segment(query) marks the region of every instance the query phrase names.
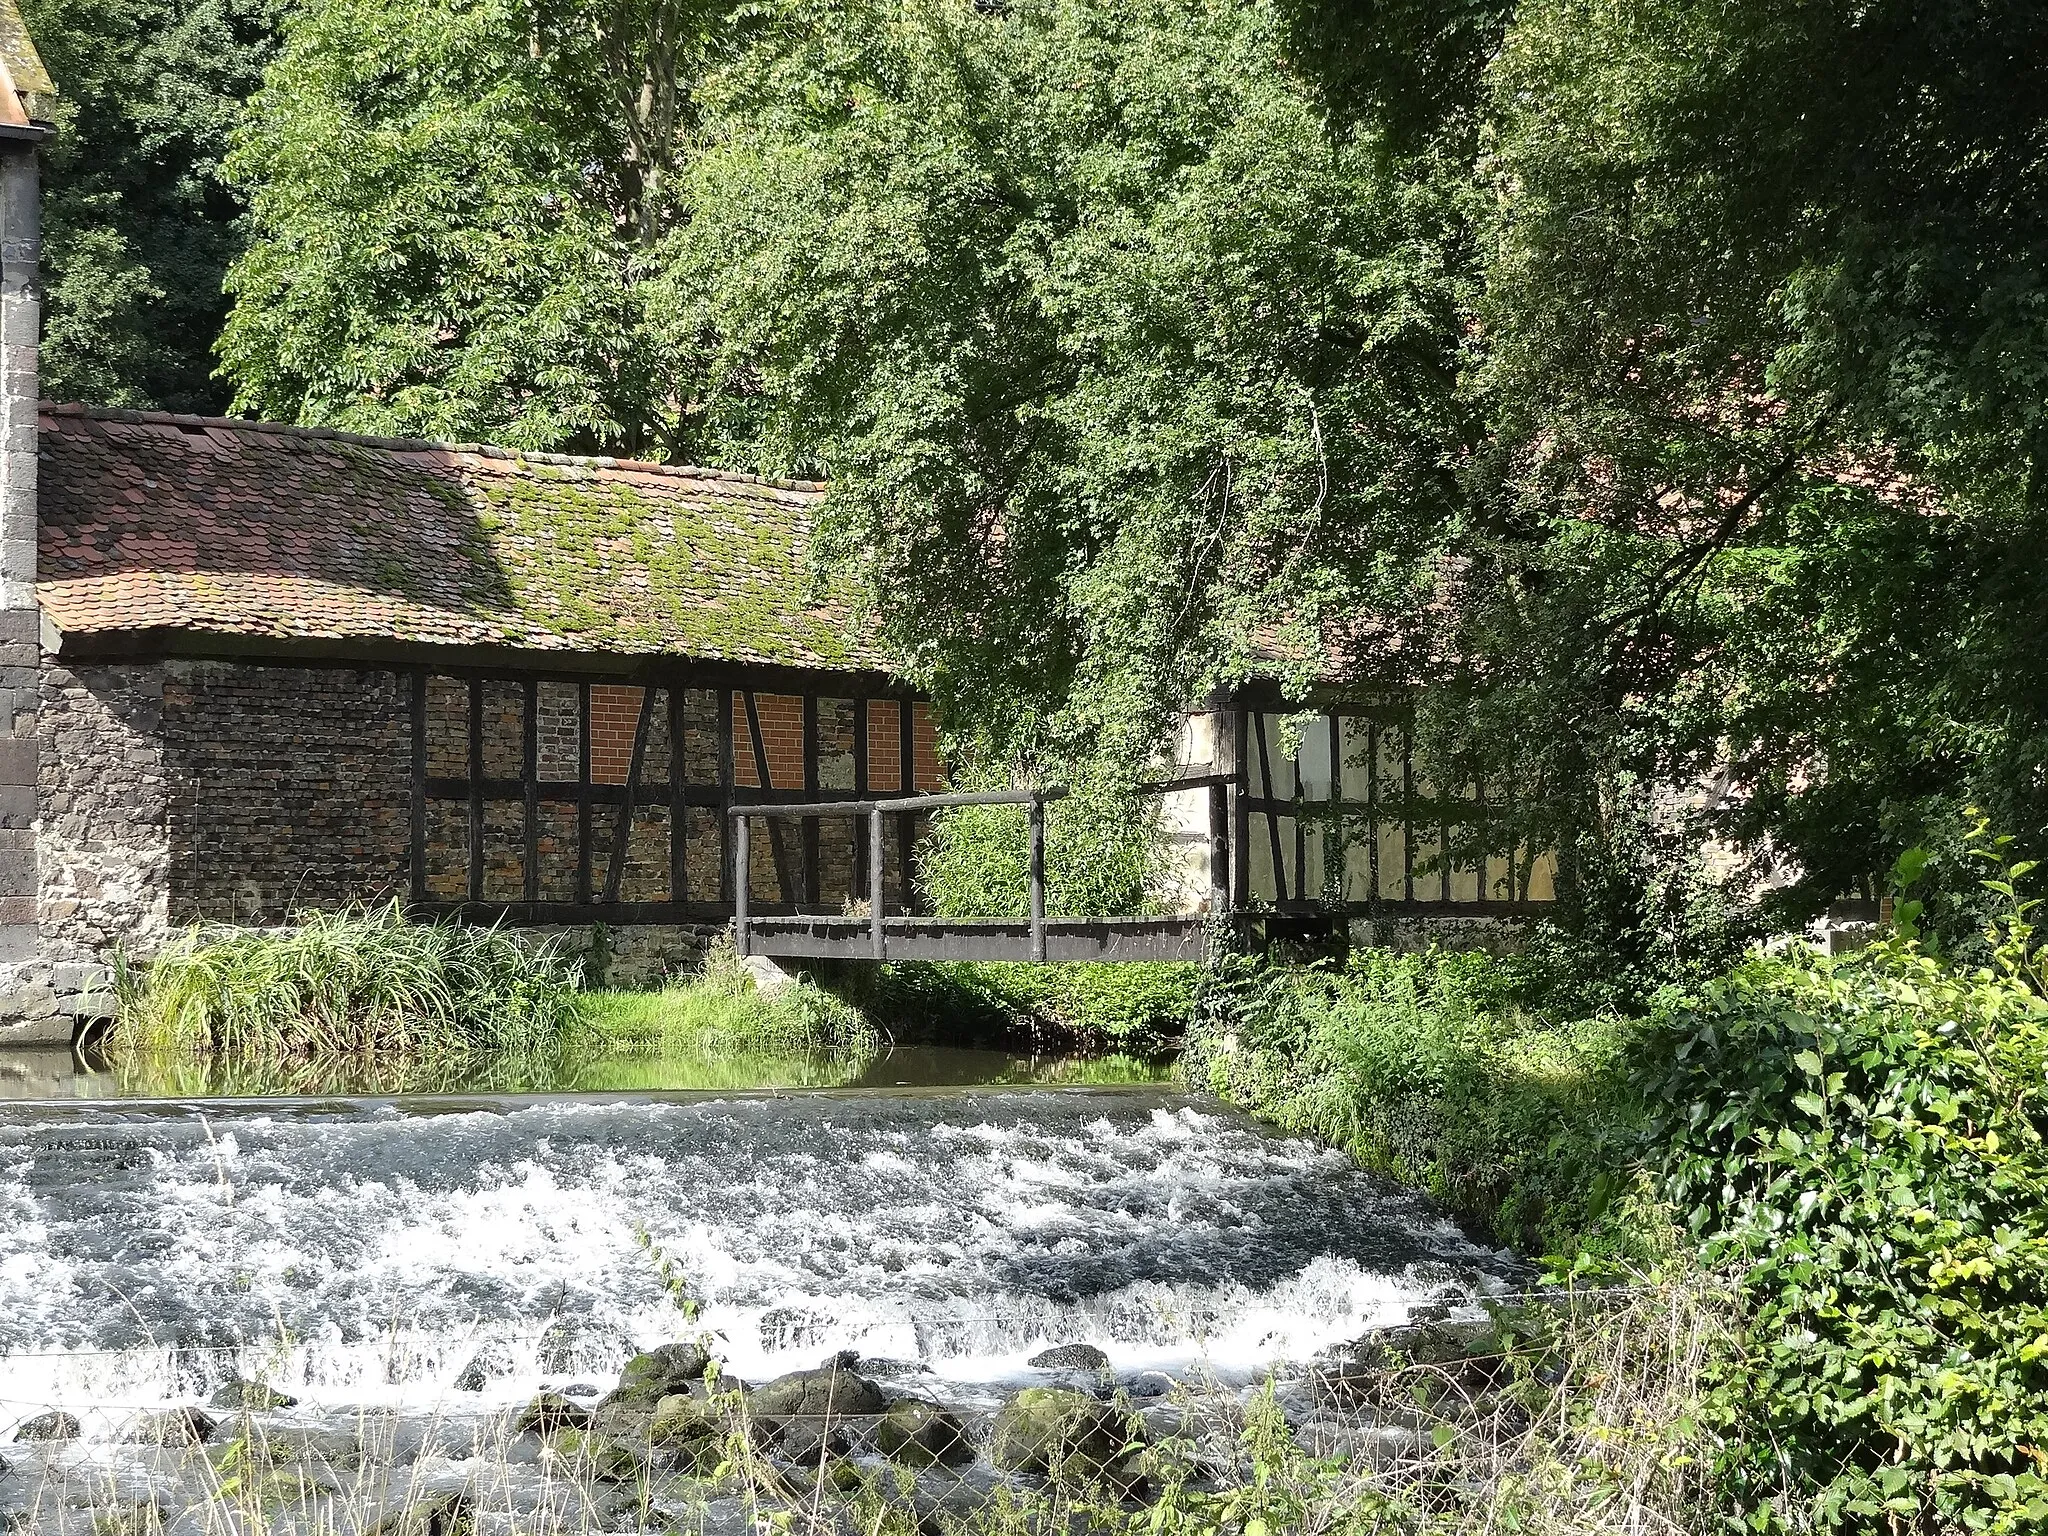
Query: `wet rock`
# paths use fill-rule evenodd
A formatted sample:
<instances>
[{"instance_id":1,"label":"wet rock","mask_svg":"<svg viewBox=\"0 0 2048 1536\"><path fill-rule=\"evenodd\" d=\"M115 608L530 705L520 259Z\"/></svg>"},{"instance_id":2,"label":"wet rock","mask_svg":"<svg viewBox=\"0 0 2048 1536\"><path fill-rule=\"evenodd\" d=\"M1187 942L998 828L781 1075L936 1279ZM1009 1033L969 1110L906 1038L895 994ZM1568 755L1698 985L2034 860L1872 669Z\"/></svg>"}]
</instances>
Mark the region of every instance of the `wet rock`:
<instances>
[{"instance_id":1,"label":"wet rock","mask_svg":"<svg viewBox=\"0 0 2048 1536\"><path fill-rule=\"evenodd\" d=\"M23 1420L14 1427L14 1439L18 1442L40 1442L76 1439L83 1429L80 1421L71 1414L59 1411L52 1411Z\"/></svg>"},{"instance_id":2,"label":"wet rock","mask_svg":"<svg viewBox=\"0 0 2048 1536\"><path fill-rule=\"evenodd\" d=\"M499 1346L491 1345L479 1350L458 1372L453 1383L455 1390L467 1392L481 1392L495 1379L510 1374L514 1367L508 1351Z\"/></svg>"},{"instance_id":3,"label":"wet rock","mask_svg":"<svg viewBox=\"0 0 2048 1536\"><path fill-rule=\"evenodd\" d=\"M473 1501L465 1493L454 1491L427 1495L388 1514L364 1531L362 1536L475 1536L476 1522Z\"/></svg>"},{"instance_id":4,"label":"wet rock","mask_svg":"<svg viewBox=\"0 0 2048 1536\"><path fill-rule=\"evenodd\" d=\"M705 1400L690 1394L678 1393L661 1398L652 1416L646 1437L653 1445L676 1446L716 1436L722 1428L717 1416Z\"/></svg>"},{"instance_id":5,"label":"wet rock","mask_svg":"<svg viewBox=\"0 0 2048 1536\"><path fill-rule=\"evenodd\" d=\"M619 1385L607 1398L607 1402L637 1400L652 1405L667 1396L683 1391L689 1383L701 1380L710 1361L708 1354L699 1343L671 1343L634 1356L623 1367Z\"/></svg>"},{"instance_id":6,"label":"wet rock","mask_svg":"<svg viewBox=\"0 0 2048 1536\"><path fill-rule=\"evenodd\" d=\"M294 1407L298 1401L296 1397L273 1388L264 1383L232 1377L211 1395L207 1406L220 1409L258 1411Z\"/></svg>"},{"instance_id":7,"label":"wet rock","mask_svg":"<svg viewBox=\"0 0 2048 1536\"><path fill-rule=\"evenodd\" d=\"M1311 1392L1318 1405L1344 1410L1412 1408L1416 1387L1423 1377L1446 1392L1473 1397L1497 1385L1507 1369L1496 1329L1490 1320L1411 1322L1385 1329L1318 1357L1310 1373Z\"/></svg>"},{"instance_id":8,"label":"wet rock","mask_svg":"<svg viewBox=\"0 0 2048 1536\"><path fill-rule=\"evenodd\" d=\"M10 1465L4 1457L0 1457L0 1481L4 1481L10 1474L12 1469Z\"/></svg>"},{"instance_id":9,"label":"wet rock","mask_svg":"<svg viewBox=\"0 0 2048 1536\"><path fill-rule=\"evenodd\" d=\"M841 1417L878 1415L887 1409L887 1398L874 1382L854 1372L845 1357L837 1357L818 1369L788 1373L745 1393L745 1403L750 1414L759 1419L815 1418L822 1421Z\"/></svg>"},{"instance_id":10,"label":"wet rock","mask_svg":"<svg viewBox=\"0 0 2048 1536\"><path fill-rule=\"evenodd\" d=\"M809 1417L800 1417L781 1421L772 1427L772 1441L782 1456L807 1468L814 1468L829 1457L843 1456L850 1448L840 1421Z\"/></svg>"},{"instance_id":11,"label":"wet rock","mask_svg":"<svg viewBox=\"0 0 2048 1536\"><path fill-rule=\"evenodd\" d=\"M513 1419L514 1432L548 1434L565 1429L587 1429L591 1422L591 1412L558 1393L541 1391Z\"/></svg>"},{"instance_id":12,"label":"wet rock","mask_svg":"<svg viewBox=\"0 0 2048 1536\"><path fill-rule=\"evenodd\" d=\"M144 1415L136 1421L125 1438L131 1442L157 1446L200 1445L208 1441L217 1429L217 1420L197 1406L187 1406L161 1412Z\"/></svg>"},{"instance_id":13,"label":"wet rock","mask_svg":"<svg viewBox=\"0 0 2048 1536\"><path fill-rule=\"evenodd\" d=\"M1043 1370L1105 1370L1109 1364L1108 1357L1100 1348L1084 1343L1070 1343L1045 1350L1031 1358L1028 1363L1031 1368Z\"/></svg>"},{"instance_id":14,"label":"wet rock","mask_svg":"<svg viewBox=\"0 0 2048 1536\"><path fill-rule=\"evenodd\" d=\"M563 1394L575 1398L595 1398L601 1395L601 1389L590 1383L579 1382L564 1386L560 1389Z\"/></svg>"},{"instance_id":15,"label":"wet rock","mask_svg":"<svg viewBox=\"0 0 2048 1536\"><path fill-rule=\"evenodd\" d=\"M1139 1373L1126 1379L1123 1384L1124 1388L1134 1399L1157 1399L1171 1395L1178 1385L1172 1376L1160 1371L1148 1371Z\"/></svg>"},{"instance_id":16,"label":"wet rock","mask_svg":"<svg viewBox=\"0 0 2048 1536\"><path fill-rule=\"evenodd\" d=\"M612 1438L585 1429L561 1429L548 1436L548 1448L569 1464L574 1475L604 1482L624 1483L636 1480L643 1473L642 1457L629 1446Z\"/></svg>"},{"instance_id":17,"label":"wet rock","mask_svg":"<svg viewBox=\"0 0 2048 1536\"><path fill-rule=\"evenodd\" d=\"M1100 1475L1117 1469L1132 1449L1132 1438L1117 1410L1085 1393L1057 1388L1026 1388L1007 1401L997 1415L989 1451L990 1461L1000 1470L1016 1473Z\"/></svg>"},{"instance_id":18,"label":"wet rock","mask_svg":"<svg viewBox=\"0 0 2048 1536\"><path fill-rule=\"evenodd\" d=\"M891 1404L875 1429L875 1444L886 1456L911 1467L925 1468L937 1465L962 1465L974 1458L963 1424L952 1412L918 1399L901 1399Z\"/></svg>"},{"instance_id":19,"label":"wet rock","mask_svg":"<svg viewBox=\"0 0 2048 1536\"><path fill-rule=\"evenodd\" d=\"M593 1432L636 1443L644 1443L649 1439L656 1405L638 1401L615 1402L608 1401L598 1406L591 1415L589 1427Z\"/></svg>"}]
</instances>

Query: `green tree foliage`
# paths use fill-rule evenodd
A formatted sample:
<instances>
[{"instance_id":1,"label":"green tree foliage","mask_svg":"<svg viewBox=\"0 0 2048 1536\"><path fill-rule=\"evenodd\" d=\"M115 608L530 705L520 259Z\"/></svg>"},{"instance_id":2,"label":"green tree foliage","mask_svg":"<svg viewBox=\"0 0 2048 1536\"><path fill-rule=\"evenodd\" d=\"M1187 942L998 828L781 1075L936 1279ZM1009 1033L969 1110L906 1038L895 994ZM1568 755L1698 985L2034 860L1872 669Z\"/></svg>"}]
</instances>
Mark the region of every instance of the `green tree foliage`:
<instances>
[{"instance_id":1,"label":"green tree foliage","mask_svg":"<svg viewBox=\"0 0 2048 1536\"><path fill-rule=\"evenodd\" d=\"M301 420L547 447L599 444L832 478L823 554L861 572L901 662L1003 775L1144 759L1170 710L1255 673L1301 685L1336 664L1362 687L1421 685L1430 778L1516 786L1493 830L1559 846L1582 929L1651 980L1674 952L1740 935L1754 913L1715 914L1690 855L1708 831L1795 872L1777 916L1804 916L1976 801L2031 843L2048 841L2042 463L2048 355L2048 18L2016 2L1789 6L1697 0L1013 0L585 4L543 12L524 0L314 0L300 10L231 160L254 211L222 355L245 407Z\"/></svg>"},{"instance_id":2,"label":"green tree foliage","mask_svg":"<svg viewBox=\"0 0 2048 1536\"><path fill-rule=\"evenodd\" d=\"M695 83L715 51L736 38L730 6L717 0L642 0L543 7L515 0L313 0L294 13L286 44L238 133L228 169L249 194L254 240L230 276L237 303L220 343L239 406L265 416L374 432L491 440L532 448L606 444L663 458L681 451L695 396L688 337L672 346L648 328L645 295L685 209L683 180L696 123Z\"/></svg>"},{"instance_id":3,"label":"green tree foliage","mask_svg":"<svg viewBox=\"0 0 2048 1536\"><path fill-rule=\"evenodd\" d=\"M2034 6L1968 4L1844 6L1542 0L1517 7L1484 79L1489 136L1473 170L1490 195L1485 291L1474 313L1483 340L1467 376L1491 423L1484 452L1470 461L1456 650L1475 662L1440 698L1472 744L1533 741L1558 782L1609 772L1661 787L1706 784L1693 823L1790 859L1803 878L1780 898L1795 916L1845 889L1973 796L2036 841L2048 826L2038 765L2048 745L2039 612L2044 501L2043 377L2047 374L2048 19Z\"/></svg>"},{"instance_id":4,"label":"green tree foliage","mask_svg":"<svg viewBox=\"0 0 2048 1536\"><path fill-rule=\"evenodd\" d=\"M276 0L23 0L24 18L59 91L52 110L58 135L44 151L43 253L45 294L40 384L47 397L124 407L218 412L229 394L214 377L213 342L228 310L221 279L241 244L240 200L220 171L235 116L275 45Z\"/></svg>"},{"instance_id":5,"label":"green tree foliage","mask_svg":"<svg viewBox=\"0 0 2048 1536\"><path fill-rule=\"evenodd\" d=\"M999 759L1149 753L1165 709L1257 666L1309 672L1324 606L1371 591L1375 607L1397 613L1410 599L1407 530L1447 511L1460 419L1454 392L1456 226L1441 189L1395 171L1369 135L1332 138L1310 89L1284 65L1282 30L1269 7L1186 3L852 4L793 11L722 82L677 281L676 333L717 335L710 421L736 452L833 476L832 550L867 569L895 647L958 723L974 721Z\"/></svg>"}]
</instances>

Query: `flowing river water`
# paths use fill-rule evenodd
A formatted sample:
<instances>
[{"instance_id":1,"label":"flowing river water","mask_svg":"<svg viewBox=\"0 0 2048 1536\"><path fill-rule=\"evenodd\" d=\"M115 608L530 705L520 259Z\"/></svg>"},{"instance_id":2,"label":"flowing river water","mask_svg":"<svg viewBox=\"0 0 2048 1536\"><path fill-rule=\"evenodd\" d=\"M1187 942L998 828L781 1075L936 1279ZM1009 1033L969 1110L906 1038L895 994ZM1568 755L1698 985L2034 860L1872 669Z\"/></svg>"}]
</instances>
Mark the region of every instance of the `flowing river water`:
<instances>
[{"instance_id":1,"label":"flowing river water","mask_svg":"<svg viewBox=\"0 0 2048 1536\"><path fill-rule=\"evenodd\" d=\"M17 1464L0 1482L0 1523L33 1513L36 1481L5 1426L55 1410L77 1417L81 1434L35 1463L44 1473L117 1448L139 1413L203 1400L230 1377L259 1378L299 1399L285 1417L314 1427L371 1409L401 1415L500 1413L540 1389L605 1387L634 1350L708 1331L732 1374L756 1381L851 1349L868 1372L970 1413L1039 1377L1027 1362L1050 1345L1095 1344L1127 1388L1190 1375L1238 1386L1403 1317L1417 1302L1467 1303L1512 1279L1510 1259L1476 1242L1421 1198L1357 1170L1337 1151L1270 1132L1235 1111L1165 1085L700 1094L190 1102L30 1101L0 1106L0 1457Z\"/></svg>"}]
</instances>

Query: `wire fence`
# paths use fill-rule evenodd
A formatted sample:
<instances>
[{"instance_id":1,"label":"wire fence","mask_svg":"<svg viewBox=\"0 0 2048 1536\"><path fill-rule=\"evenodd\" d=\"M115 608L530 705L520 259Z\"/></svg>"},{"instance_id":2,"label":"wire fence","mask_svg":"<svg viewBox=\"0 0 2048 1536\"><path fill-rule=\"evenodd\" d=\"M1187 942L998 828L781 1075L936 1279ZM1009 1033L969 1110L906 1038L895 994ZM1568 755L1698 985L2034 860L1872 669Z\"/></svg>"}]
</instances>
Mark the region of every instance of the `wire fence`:
<instances>
[{"instance_id":1,"label":"wire fence","mask_svg":"<svg viewBox=\"0 0 2048 1536\"><path fill-rule=\"evenodd\" d=\"M1458 1314L1390 1328L1267 1380L1229 1385L1204 1376L1146 1382L1087 1363L1030 1373L1033 1383L967 1401L844 1358L751 1389L729 1379L664 1381L644 1392L578 1371L551 1376L557 1390L487 1402L428 1381L408 1404L242 1411L185 1404L121 1411L77 1440L19 1440L0 1448L0 1525L102 1536L143 1536L174 1525L193 1536L248 1536L257 1530L341 1536L478 1536L485 1530L552 1536L624 1530L866 1536L1012 1536L1029 1531L1158 1536L1337 1531L1648 1533L1684 1529L1700 1492L1693 1415L1701 1366L1727 1325L1726 1295L1707 1283L1506 1292ZM12 1387L11 1361L133 1358L135 1349L17 1351L0 1358L0 1382Z\"/></svg>"}]
</instances>

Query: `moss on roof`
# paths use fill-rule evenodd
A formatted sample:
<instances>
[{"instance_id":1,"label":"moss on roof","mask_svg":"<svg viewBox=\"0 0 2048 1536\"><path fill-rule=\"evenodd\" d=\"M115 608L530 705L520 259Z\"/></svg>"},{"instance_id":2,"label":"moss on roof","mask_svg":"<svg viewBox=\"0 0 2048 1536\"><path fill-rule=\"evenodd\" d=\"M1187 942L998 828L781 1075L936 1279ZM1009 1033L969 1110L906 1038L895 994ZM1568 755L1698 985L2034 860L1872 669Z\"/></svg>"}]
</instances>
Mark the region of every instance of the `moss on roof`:
<instances>
[{"instance_id":1,"label":"moss on roof","mask_svg":"<svg viewBox=\"0 0 2048 1536\"><path fill-rule=\"evenodd\" d=\"M43 416L40 598L65 633L169 628L247 636L404 641L767 662L818 668L887 671L885 658L847 591L814 576L807 555L823 487L701 470L359 437L233 421L47 407Z\"/></svg>"}]
</instances>

